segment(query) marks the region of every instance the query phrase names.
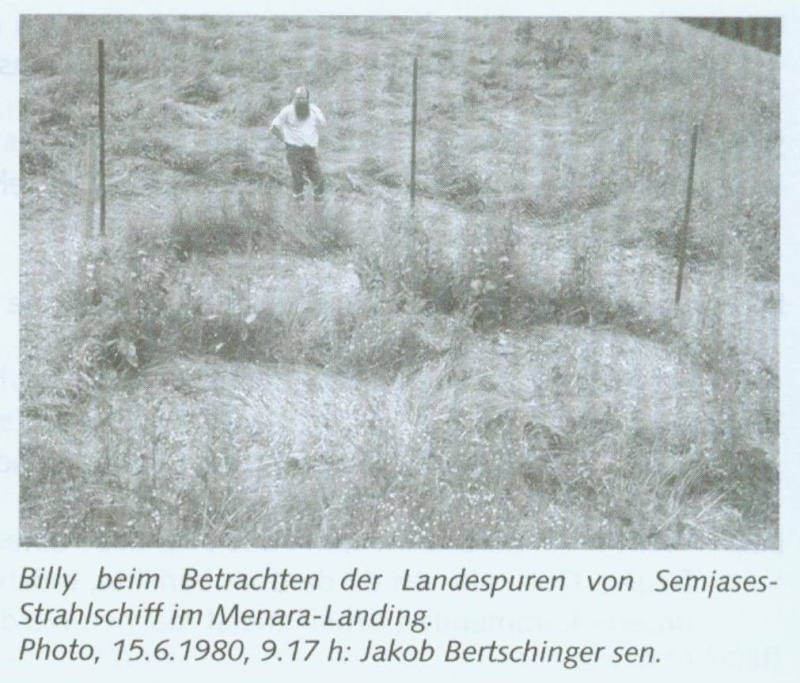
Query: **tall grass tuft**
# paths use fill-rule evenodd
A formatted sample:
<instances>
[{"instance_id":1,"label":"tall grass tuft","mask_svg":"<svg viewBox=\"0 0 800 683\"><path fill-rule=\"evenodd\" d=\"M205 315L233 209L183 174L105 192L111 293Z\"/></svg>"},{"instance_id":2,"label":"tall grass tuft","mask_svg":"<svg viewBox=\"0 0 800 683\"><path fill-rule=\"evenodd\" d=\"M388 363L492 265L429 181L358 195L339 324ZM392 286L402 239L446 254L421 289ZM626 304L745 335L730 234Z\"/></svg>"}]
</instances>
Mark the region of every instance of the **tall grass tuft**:
<instances>
[{"instance_id":1,"label":"tall grass tuft","mask_svg":"<svg viewBox=\"0 0 800 683\"><path fill-rule=\"evenodd\" d=\"M190 255L216 255L240 252L274 251L314 256L345 249L349 246L349 238L339 223L335 219L330 219L322 207L294 205L268 191L249 193L239 192L203 198L190 197L177 210L169 226L169 231L174 249L179 260L187 260Z\"/></svg>"},{"instance_id":2,"label":"tall grass tuft","mask_svg":"<svg viewBox=\"0 0 800 683\"><path fill-rule=\"evenodd\" d=\"M157 350L162 329L162 315L166 308L169 279L173 268L170 257L162 251L137 247L135 241L116 243L102 241L92 245L85 257L79 281L71 293L71 303L75 311L77 323L76 334L84 346L92 349L92 364L108 364L120 371L135 371L150 360Z\"/></svg>"}]
</instances>

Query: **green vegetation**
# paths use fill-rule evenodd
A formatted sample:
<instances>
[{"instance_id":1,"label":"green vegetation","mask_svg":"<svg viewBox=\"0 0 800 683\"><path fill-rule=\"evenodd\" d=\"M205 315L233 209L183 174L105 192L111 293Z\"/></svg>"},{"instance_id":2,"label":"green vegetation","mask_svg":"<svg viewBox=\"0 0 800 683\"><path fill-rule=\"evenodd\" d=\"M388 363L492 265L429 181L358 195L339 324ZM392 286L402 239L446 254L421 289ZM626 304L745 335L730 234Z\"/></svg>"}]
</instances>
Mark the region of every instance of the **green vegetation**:
<instances>
[{"instance_id":1,"label":"green vegetation","mask_svg":"<svg viewBox=\"0 0 800 683\"><path fill-rule=\"evenodd\" d=\"M583 19L103 17L25 16L21 24L21 536L23 545L545 548L774 548L778 546L779 58L670 20ZM292 202L281 148L266 132L271 118L299 82L307 82L331 124L319 152L330 190L324 204ZM108 71L108 237L98 238L87 196L87 141L95 116L96 38L104 38ZM691 126L701 125L688 268L680 308L674 306L676 229L682 216ZM412 56L421 62L418 197L412 212L406 194Z\"/></svg>"}]
</instances>

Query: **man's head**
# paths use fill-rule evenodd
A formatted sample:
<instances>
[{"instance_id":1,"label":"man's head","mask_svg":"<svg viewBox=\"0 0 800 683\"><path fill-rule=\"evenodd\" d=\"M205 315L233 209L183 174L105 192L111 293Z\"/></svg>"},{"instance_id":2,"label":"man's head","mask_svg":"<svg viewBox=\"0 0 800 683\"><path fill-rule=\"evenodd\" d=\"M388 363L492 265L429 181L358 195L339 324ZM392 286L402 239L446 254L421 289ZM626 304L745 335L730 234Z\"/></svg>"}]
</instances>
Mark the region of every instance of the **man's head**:
<instances>
[{"instance_id":1,"label":"man's head","mask_svg":"<svg viewBox=\"0 0 800 683\"><path fill-rule=\"evenodd\" d=\"M310 98L308 88L305 86L301 86L294 91L293 98L295 113L298 119L303 120L308 118L310 111Z\"/></svg>"}]
</instances>

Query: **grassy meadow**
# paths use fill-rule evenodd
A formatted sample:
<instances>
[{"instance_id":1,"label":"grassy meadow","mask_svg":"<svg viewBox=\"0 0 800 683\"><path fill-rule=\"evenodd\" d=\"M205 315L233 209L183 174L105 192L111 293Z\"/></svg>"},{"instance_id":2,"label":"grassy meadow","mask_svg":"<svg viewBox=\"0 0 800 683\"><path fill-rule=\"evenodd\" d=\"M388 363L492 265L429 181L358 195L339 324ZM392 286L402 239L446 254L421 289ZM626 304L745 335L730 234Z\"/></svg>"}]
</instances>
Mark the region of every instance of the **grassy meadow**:
<instances>
[{"instance_id":1,"label":"grassy meadow","mask_svg":"<svg viewBox=\"0 0 800 683\"><path fill-rule=\"evenodd\" d=\"M779 58L670 19L38 16L22 16L20 31L20 381L20 542L32 546L181 546L372 548L777 548L779 544ZM328 187L325 203L293 203L283 148L266 132L273 117L302 82L329 120L318 152ZM99 237L93 152L97 136L97 48L102 37L106 53L107 236ZM686 272L680 307L674 304L678 229L682 223L692 126L700 123ZM412 61L419 57L417 203L412 211L408 200Z\"/></svg>"}]
</instances>

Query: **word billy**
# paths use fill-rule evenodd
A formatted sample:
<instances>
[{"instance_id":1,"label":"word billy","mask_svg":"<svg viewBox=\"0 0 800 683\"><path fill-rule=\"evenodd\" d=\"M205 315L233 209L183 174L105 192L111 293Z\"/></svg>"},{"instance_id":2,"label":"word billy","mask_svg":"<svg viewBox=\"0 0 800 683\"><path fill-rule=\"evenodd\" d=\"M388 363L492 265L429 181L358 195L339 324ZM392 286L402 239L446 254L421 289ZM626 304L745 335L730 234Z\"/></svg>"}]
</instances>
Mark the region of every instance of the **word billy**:
<instances>
[{"instance_id":1,"label":"word billy","mask_svg":"<svg viewBox=\"0 0 800 683\"><path fill-rule=\"evenodd\" d=\"M67 595L74 583L78 572L67 572L62 565L37 568L33 567L23 567L19 586L21 590L31 589L60 591L61 595ZM118 590L155 590L159 589L160 577L158 573L150 573L138 572L134 569L130 574L112 574L106 571L104 566L100 567L94 587L99 590L113 589Z\"/></svg>"}]
</instances>

